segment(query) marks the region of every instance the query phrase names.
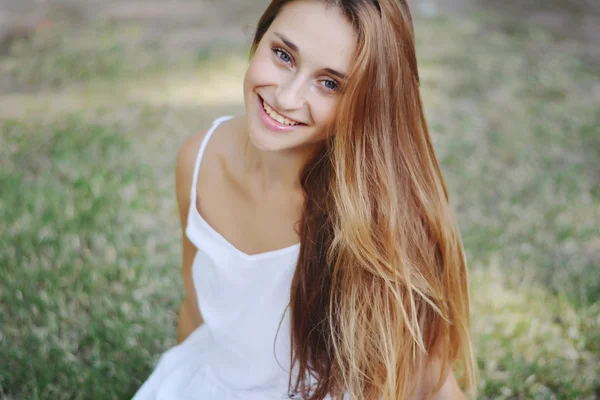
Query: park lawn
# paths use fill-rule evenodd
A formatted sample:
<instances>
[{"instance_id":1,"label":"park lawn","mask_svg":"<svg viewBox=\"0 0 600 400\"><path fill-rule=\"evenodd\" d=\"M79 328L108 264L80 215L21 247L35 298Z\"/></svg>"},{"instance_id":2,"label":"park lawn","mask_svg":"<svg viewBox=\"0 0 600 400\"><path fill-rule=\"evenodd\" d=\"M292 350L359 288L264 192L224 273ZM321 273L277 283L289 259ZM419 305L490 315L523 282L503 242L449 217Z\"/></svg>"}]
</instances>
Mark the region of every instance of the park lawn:
<instances>
[{"instance_id":1,"label":"park lawn","mask_svg":"<svg viewBox=\"0 0 600 400\"><path fill-rule=\"evenodd\" d=\"M77 37L61 37L51 46L44 42L19 48L13 55L0 60L0 71L13 75L23 92L0 94L0 276L0 399L121 399L130 397L151 371L160 353L175 343L175 312L181 299L179 231L173 188L173 164L177 147L186 136L207 125L218 116L242 112L240 91L245 58L238 50L212 57L209 51L163 61L162 50L139 48L139 57L119 47L123 36L105 27L93 27L107 39L69 46ZM600 236L600 132L600 113L593 99L600 91L600 72L581 49L539 28L516 28L501 20L482 16L478 19L438 18L417 20L417 30L422 88L429 124L456 211L469 261L473 327L480 374L480 399L600 399Z\"/></svg>"}]
</instances>

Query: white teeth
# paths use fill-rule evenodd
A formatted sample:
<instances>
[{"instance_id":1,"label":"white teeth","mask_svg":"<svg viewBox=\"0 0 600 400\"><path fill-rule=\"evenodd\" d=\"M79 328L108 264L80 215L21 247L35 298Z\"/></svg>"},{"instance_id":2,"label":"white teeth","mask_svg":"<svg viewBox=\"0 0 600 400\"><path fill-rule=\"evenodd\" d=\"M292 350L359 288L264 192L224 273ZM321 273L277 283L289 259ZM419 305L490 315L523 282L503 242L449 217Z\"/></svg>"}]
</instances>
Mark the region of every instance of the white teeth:
<instances>
[{"instance_id":1,"label":"white teeth","mask_svg":"<svg viewBox=\"0 0 600 400\"><path fill-rule=\"evenodd\" d=\"M280 115L273 110L267 103L263 101L263 106L268 115L275 120L280 123L285 125L292 126L298 125L299 123L288 119Z\"/></svg>"}]
</instances>

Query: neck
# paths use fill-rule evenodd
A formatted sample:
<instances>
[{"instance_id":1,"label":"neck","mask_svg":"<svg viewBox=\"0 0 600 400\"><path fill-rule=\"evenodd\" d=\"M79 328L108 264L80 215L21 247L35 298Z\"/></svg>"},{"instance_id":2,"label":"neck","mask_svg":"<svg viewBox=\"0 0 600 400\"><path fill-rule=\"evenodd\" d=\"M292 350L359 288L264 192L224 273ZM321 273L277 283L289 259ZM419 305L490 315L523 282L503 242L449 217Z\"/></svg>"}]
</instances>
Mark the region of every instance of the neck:
<instances>
[{"instance_id":1,"label":"neck","mask_svg":"<svg viewBox=\"0 0 600 400\"><path fill-rule=\"evenodd\" d=\"M250 180L256 184L261 192L268 193L275 191L301 191L301 174L303 169L315 152L316 146L310 145L299 148L281 151L265 151L258 148L251 141L247 135L244 158L244 170Z\"/></svg>"}]
</instances>

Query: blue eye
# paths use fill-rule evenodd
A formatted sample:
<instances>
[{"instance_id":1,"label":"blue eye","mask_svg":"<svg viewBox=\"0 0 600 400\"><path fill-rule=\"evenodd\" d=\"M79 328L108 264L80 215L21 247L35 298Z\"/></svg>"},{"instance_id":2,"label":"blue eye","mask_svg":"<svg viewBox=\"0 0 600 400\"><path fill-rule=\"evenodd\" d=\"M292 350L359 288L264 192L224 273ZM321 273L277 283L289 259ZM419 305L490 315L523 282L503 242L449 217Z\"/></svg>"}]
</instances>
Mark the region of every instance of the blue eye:
<instances>
[{"instance_id":1,"label":"blue eye","mask_svg":"<svg viewBox=\"0 0 600 400\"><path fill-rule=\"evenodd\" d=\"M292 61L291 57L288 53L283 50L278 48L274 48L273 50L280 60L284 62L285 63L290 64Z\"/></svg>"},{"instance_id":2,"label":"blue eye","mask_svg":"<svg viewBox=\"0 0 600 400\"><path fill-rule=\"evenodd\" d=\"M336 90L338 86L338 84L336 81L332 80L325 80L324 79L323 84L327 89L332 90Z\"/></svg>"}]
</instances>

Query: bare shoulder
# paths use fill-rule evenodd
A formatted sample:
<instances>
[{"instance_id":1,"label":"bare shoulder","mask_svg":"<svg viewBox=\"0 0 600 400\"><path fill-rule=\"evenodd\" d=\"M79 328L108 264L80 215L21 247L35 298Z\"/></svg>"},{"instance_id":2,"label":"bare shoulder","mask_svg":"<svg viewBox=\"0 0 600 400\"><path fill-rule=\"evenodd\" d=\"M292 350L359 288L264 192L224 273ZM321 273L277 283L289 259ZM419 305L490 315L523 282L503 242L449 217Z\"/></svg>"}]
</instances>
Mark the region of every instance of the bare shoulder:
<instances>
[{"instance_id":1,"label":"bare shoulder","mask_svg":"<svg viewBox=\"0 0 600 400\"><path fill-rule=\"evenodd\" d=\"M184 203L189 203L189 194L192 184L194 169L196 160L201 144L209 129L204 129L190 136L183 141L178 150L176 158L175 174L176 182L176 193L180 207L185 205Z\"/></svg>"},{"instance_id":2,"label":"bare shoulder","mask_svg":"<svg viewBox=\"0 0 600 400\"><path fill-rule=\"evenodd\" d=\"M201 146L211 128L207 128L196 133L190 136L183 141L179 148L176 159L176 189L180 210L187 210L189 203L195 165ZM241 119L238 117L231 120L224 121L217 127L203 156L201 171L200 175L205 177L214 175L214 170L219 164L214 162L215 158L230 152L234 146L231 133L235 133L239 130Z\"/></svg>"}]
</instances>

